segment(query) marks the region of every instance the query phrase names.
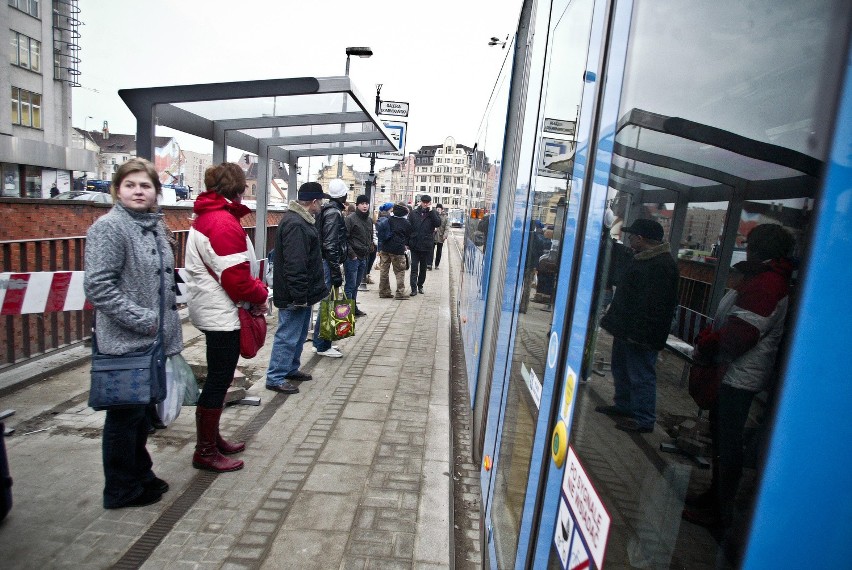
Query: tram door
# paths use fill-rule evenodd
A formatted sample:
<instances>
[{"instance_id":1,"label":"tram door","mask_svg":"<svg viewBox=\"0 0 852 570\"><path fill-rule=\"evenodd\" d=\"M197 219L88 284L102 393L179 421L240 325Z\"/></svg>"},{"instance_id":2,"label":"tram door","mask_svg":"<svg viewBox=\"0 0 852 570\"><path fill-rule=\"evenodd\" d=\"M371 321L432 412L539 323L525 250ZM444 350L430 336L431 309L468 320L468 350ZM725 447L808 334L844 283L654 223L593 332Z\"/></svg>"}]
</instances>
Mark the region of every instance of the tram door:
<instances>
[{"instance_id":1,"label":"tram door","mask_svg":"<svg viewBox=\"0 0 852 570\"><path fill-rule=\"evenodd\" d=\"M488 492L485 503L488 550L492 567L513 568L522 566L529 548L532 513L537 493L538 469L532 466L534 449L541 449L548 434L545 410L545 426L539 426L540 409L549 410L552 390L545 390L546 359L563 248L566 238L572 238L577 221L566 216L570 202L578 198L570 180L573 168L578 113L581 103L594 0L556 0L550 5L543 1L536 19L544 23L542 33L534 38L537 45L546 47L550 62L542 78L542 95L537 107L528 105L524 129L533 135L524 142L536 149L527 156L529 163L520 165L515 200L515 226L509 259L517 273L507 277L506 299L512 298L511 335L499 339L496 359L502 359L503 383L494 382L494 390L501 399L499 419Z\"/></svg>"},{"instance_id":2,"label":"tram door","mask_svg":"<svg viewBox=\"0 0 852 570\"><path fill-rule=\"evenodd\" d=\"M725 323L736 318L754 328L784 326L779 307L791 327L796 321L796 268L809 266L813 213L819 210L823 169L831 139L835 95L845 60L850 11L848 1L822 0L807 4L761 0L746 4L731 0L686 5L675 0L634 0L630 26L610 44L611 62L621 58L625 65L613 108L604 107L597 139L607 164L596 169L587 208L581 208L585 243L565 336L566 389L560 397L568 434L567 456L548 462L533 562L534 567L687 568L735 568L742 563L756 496L761 486L763 453L768 441L783 447L785 438L772 433L775 397L785 382L808 382L812 379L783 377L784 352L766 352L760 369L738 374L731 363L711 418L690 396L687 384L688 362L673 350L660 350L655 363L656 419L651 430L631 431L623 418L604 413L614 403L613 336L598 325L608 302L608 289L620 287L606 249L627 240L618 227L644 217L663 225L665 242L679 269L678 314ZM769 309L763 304L770 295L737 296L743 283L771 269L793 284L788 297ZM746 340L728 345L719 362L735 363ZM690 336L675 319L672 334ZM627 42L624 54L613 53L619 42ZM774 231L752 233L763 225ZM779 225L789 237L778 237Z\"/></svg>"}]
</instances>

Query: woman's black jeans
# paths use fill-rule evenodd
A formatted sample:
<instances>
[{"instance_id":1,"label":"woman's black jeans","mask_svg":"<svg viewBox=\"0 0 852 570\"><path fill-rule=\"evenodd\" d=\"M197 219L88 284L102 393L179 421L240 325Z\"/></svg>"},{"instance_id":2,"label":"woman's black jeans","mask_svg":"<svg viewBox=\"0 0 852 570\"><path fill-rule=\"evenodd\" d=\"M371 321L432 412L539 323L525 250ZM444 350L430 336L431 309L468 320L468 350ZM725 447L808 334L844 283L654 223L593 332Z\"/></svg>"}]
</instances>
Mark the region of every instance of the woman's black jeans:
<instances>
[{"instance_id":1,"label":"woman's black jeans","mask_svg":"<svg viewBox=\"0 0 852 570\"><path fill-rule=\"evenodd\" d=\"M206 338L207 375L198 403L198 407L211 408L219 408L223 406L226 393L233 379L240 353L240 330L233 331L203 331Z\"/></svg>"},{"instance_id":2,"label":"woman's black jeans","mask_svg":"<svg viewBox=\"0 0 852 570\"><path fill-rule=\"evenodd\" d=\"M105 481L103 504L105 508L118 508L133 500L142 494L144 484L153 480L152 461L146 447L149 424L145 404L128 408L107 411L103 432L102 447L103 465Z\"/></svg>"}]
</instances>

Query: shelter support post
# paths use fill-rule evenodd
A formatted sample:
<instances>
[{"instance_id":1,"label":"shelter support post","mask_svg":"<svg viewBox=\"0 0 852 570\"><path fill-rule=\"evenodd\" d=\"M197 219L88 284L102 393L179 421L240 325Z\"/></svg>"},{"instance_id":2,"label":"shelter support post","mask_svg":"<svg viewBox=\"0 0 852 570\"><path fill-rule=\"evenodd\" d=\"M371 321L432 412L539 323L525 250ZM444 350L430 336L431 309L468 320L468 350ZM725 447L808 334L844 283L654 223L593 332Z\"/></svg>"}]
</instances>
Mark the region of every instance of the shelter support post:
<instances>
[{"instance_id":1,"label":"shelter support post","mask_svg":"<svg viewBox=\"0 0 852 570\"><path fill-rule=\"evenodd\" d=\"M288 163L288 201L297 199L298 193L298 182L297 178L298 172L298 158L291 157Z\"/></svg>"},{"instance_id":2,"label":"shelter support post","mask_svg":"<svg viewBox=\"0 0 852 570\"><path fill-rule=\"evenodd\" d=\"M212 160L213 164L220 164L225 162L226 152L226 130L217 121L214 125L213 147Z\"/></svg>"},{"instance_id":3,"label":"shelter support post","mask_svg":"<svg viewBox=\"0 0 852 570\"><path fill-rule=\"evenodd\" d=\"M669 237L672 255L677 258L678 253L683 234L689 202L688 196L684 192L679 192L674 207L674 211L670 226Z\"/></svg>"},{"instance_id":4,"label":"shelter support post","mask_svg":"<svg viewBox=\"0 0 852 570\"><path fill-rule=\"evenodd\" d=\"M269 186L270 177L269 174L269 146L262 141L258 143L258 161L257 180L255 196L256 200L256 213L255 248L256 254L258 259L265 259L267 255L266 247L267 237L267 218Z\"/></svg>"},{"instance_id":5,"label":"shelter support post","mask_svg":"<svg viewBox=\"0 0 852 570\"><path fill-rule=\"evenodd\" d=\"M710 304L706 314L714 315L721 299L725 293L733 251L735 245L744 202L744 187L735 187L731 201L728 208L717 258L717 270L711 290Z\"/></svg>"}]
</instances>

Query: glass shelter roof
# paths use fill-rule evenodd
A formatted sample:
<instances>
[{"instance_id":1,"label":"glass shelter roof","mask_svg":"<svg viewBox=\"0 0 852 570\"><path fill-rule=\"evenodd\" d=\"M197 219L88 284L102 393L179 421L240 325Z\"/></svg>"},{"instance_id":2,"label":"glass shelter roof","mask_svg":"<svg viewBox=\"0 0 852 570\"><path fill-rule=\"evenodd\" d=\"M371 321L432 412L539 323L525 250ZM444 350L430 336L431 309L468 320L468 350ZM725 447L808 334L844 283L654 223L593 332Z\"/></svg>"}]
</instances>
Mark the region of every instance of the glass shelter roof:
<instances>
[{"instance_id":1,"label":"glass shelter roof","mask_svg":"<svg viewBox=\"0 0 852 570\"><path fill-rule=\"evenodd\" d=\"M397 145L372 110L374 104L363 97L347 76L320 78L309 77L119 90L119 94L137 119L137 143L141 156L153 156L153 132L155 126L164 126L213 141L214 162L224 161L224 149L229 146L267 158L294 164L299 157L396 151Z\"/></svg>"}]
</instances>

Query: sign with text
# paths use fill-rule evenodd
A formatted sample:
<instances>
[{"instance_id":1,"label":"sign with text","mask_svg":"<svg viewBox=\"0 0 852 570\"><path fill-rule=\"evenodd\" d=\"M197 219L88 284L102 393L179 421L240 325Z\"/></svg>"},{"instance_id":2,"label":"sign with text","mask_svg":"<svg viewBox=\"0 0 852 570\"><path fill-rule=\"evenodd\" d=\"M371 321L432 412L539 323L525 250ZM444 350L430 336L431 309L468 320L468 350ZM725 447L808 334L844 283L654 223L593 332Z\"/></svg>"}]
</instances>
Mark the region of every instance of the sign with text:
<instances>
[{"instance_id":1,"label":"sign with text","mask_svg":"<svg viewBox=\"0 0 852 570\"><path fill-rule=\"evenodd\" d=\"M577 526L597 567L602 568L607 539L611 521L610 517L576 455L573 448L569 446L562 486L562 490L567 500L570 510L577 522Z\"/></svg>"},{"instance_id":2,"label":"sign with text","mask_svg":"<svg viewBox=\"0 0 852 570\"><path fill-rule=\"evenodd\" d=\"M390 115L403 117L407 117L409 113L409 103L405 102L387 101L379 101L379 108L377 114L384 115Z\"/></svg>"},{"instance_id":3,"label":"sign with text","mask_svg":"<svg viewBox=\"0 0 852 570\"><path fill-rule=\"evenodd\" d=\"M545 118L543 128L543 132L566 135L573 136L575 133L576 125L576 121L570 121L557 119Z\"/></svg>"}]
</instances>

